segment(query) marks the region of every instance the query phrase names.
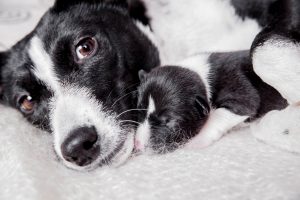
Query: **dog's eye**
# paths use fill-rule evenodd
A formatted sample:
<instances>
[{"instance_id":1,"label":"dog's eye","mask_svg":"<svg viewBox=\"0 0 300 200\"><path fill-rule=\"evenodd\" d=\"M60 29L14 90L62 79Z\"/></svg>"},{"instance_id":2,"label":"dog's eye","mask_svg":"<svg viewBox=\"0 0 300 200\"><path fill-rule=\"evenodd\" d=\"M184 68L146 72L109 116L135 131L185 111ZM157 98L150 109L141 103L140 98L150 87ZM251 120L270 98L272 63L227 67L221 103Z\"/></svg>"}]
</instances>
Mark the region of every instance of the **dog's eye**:
<instances>
[{"instance_id":1,"label":"dog's eye","mask_svg":"<svg viewBox=\"0 0 300 200\"><path fill-rule=\"evenodd\" d=\"M21 97L19 101L20 109L23 113L27 114L31 114L33 112L34 108L34 102L32 97L28 95L25 95Z\"/></svg>"},{"instance_id":2,"label":"dog's eye","mask_svg":"<svg viewBox=\"0 0 300 200\"><path fill-rule=\"evenodd\" d=\"M94 38L90 37L86 37L86 38L80 40L78 44L76 46L76 55L79 60L80 60L91 57L95 52L97 48L97 42Z\"/></svg>"}]
</instances>

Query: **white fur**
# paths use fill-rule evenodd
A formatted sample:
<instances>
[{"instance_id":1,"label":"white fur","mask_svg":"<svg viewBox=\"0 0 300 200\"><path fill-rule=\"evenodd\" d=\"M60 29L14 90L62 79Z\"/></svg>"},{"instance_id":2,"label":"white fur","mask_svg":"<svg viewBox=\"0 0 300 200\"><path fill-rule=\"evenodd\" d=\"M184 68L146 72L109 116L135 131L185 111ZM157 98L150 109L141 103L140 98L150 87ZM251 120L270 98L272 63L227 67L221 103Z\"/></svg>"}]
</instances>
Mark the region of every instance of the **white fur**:
<instances>
[{"instance_id":1,"label":"white fur","mask_svg":"<svg viewBox=\"0 0 300 200\"><path fill-rule=\"evenodd\" d=\"M68 167L79 170L91 169L97 166L101 160L105 159L109 154L113 152L120 143L125 140L125 144L118 154L114 159L114 164L119 164L127 159L132 151L134 142L132 130L127 130L127 134L121 127L114 114L104 112L102 104L94 98L91 92L86 88L80 88L75 85L69 84L62 84L55 74L53 63L50 57L43 47L42 41L38 37L34 37L31 41L29 52L30 57L33 63L34 73L47 87L53 91L54 96L51 100L50 113L50 123L54 137L54 146L58 155ZM101 150L101 156L89 166L83 167L79 167L65 160L62 155L61 146L64 141L71 131L84 126L95 126L101 142L100 146Z\"/></svg>"},{"instance_id":2,"label":"white fur","mask_svg":"<svg viewBox=\"0 0 300 200\"><path fill-rule=\"evenodd\" d=\"M33 63L34 72L35 76L39 79L50 89L56 92L60 91L59 90L59 81L56 75L55 75L53 63L48 53L44 49L42 41L36 36L31 39L29 51L29 54L30 58Z\"/></svg>"},{"instance_id":3,"label":"white fur","mask_svg":"<svg viewBox=\"0 0 300 200\"><path fill-rule=\"evenodd\" d=\"M221 108L214 110L211 112L208 120L198 135L191 140L186 146L188 148L195 149L199 148L203 148L208 146L212 144L214 142L218 140L229 131L246 120L249 116L242 116L235 114L224 108Z\"/></svg>"},{"instance_id":4,"label":"white fur","mask_svg":"<svg viewBox=\"0 0 300 200\"><path fill-rule=\"evenodd\" d=\"M60 95L56 96L52 99L51 114L51 123L54 134L54 143L55 149L59 156L62 157L61 149L61 145L70 132L76 128L83 127L95 126L100 139L100 150L101 156L90 166L82 168L72 164L64 160L65 164L71 168L82 169L92 168L98 164L100 160L102 160L115 150L120 143L125 140L131 140L133 144L132 137L126 137L132 135L132 132L126 133L125 130L122 130L119 124L116 120L116 116L113 114L104 112L102 104L93 97L87 88L79 88L75 86L64 86L63 90ZM130 149L128 150L124 149L125 153L132 150L132 145L128 145L123 147Z\"/></svg>"},{"instance_id":5,"label":"white fur","mask_svg":"<svg viewBox=\"0 0 300 200\"><path fill-rule=\"evenodd\" d=\"M253 63L254 71L259 75L262 80L270 85L280 92L283 97L287 99L290 104L297 103L300 99L300 92L299 88L300 84L300 45L284 39L279 38L277 39L272 39L266 42L261 46L256 49L253 55Z\"/></svg>"},{"instance_id":6,"label":"white fur","mask_svg":"<svg viewBox=\"0 0 300 200\"><path fill-rule=\"evenodd\" d=\"M149 103L147 111L147 113L145 121L141 124L139 126L137 129L136 133L135 142L135 146L136 150L138 150L142 152L147 148L149 141L151 133L151 127L148 119L150 115L151 114L155 112L155 103L152 97L150 95L149 99Z\"/></svg>"},{"instance_id":7,"label":"white fur","mask_svg":"<svg viewBox=\"0 0 300 200\"><path fill-rule=\"evenodd\" d=\"M207 94L208 99L210 99L211 95L211 91L209 79L210 65L208 60L210 55L209 53L204 53L200 54L190 57L179 63L179 66L189 69L195 72L199 75L205 86L205 87Z\"/></svg>"},{"instance_id":8,"label":"white fur","mask_svg":"<svg viewBox=\"0 0 300 200\"><path fill-rule=\"evenodd\" d=\"M185 0L143 0L148 10L148 15L151 20L151 27L160 44L160 50L165 57L162 60L162 64L182 60L189 56L199 52L208 52L249 49L255 36L261 29L255 20L249 19L242 20L239 16L236 15L234 9L231 5L229 0L189 0L188 2Z\"/></svg>"}]
</instances>

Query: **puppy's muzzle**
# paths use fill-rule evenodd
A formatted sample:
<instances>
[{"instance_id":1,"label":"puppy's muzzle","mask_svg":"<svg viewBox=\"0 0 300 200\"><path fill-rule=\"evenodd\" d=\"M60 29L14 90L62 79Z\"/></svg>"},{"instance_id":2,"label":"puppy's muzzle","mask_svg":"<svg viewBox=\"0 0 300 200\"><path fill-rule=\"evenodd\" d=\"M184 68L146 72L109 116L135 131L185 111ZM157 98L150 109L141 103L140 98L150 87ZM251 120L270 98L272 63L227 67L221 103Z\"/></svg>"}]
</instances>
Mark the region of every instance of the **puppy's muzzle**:
<instances>
[{"instance_id":1,"label":"puppy's muzzle","mask_svg":"<svg viewBox=\"0 0 300 200\"><path fill-rule=\"evenodd\" d=\"M96 130L95 127L82 127L72 131L62 144L61 147L62 154L63 158L69 162L70 162L79 166L86 166L90 164L97 159L100 153L100 151L99 138Z\"/></svg>"}]
</instances>

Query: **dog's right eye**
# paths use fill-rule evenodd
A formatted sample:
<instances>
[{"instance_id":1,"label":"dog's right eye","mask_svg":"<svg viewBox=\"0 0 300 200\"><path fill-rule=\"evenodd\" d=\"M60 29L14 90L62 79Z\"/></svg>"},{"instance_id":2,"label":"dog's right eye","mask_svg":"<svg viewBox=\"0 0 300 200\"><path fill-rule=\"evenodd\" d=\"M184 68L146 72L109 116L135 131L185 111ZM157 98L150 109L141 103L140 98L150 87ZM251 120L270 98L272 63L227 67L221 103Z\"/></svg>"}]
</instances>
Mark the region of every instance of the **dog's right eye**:
<instances>
[{"instance_id":1,"label":"dog's right eye","mask_svg":"<svg viewBox=\"0 0 300 200\"><path fill-rule=\"evenodd\" d=\"M30 95L24 95L18 100L20 101L18 101L21 112L25 114L32 114L34 109L34 104L35 106L33 99Z\"/></svg>"},{"instance_id":2,"label":"dog's right eye","mask_svg":"<svg viewBox=\"0 0 300 200\"><path fill-rule=\"evenodd\" d=\"M95 39L91 37L88 37L81 39L76 46L76 50L75 48L76 54L78 61L80 61L82 60L90 57L93 56L97 49L97 43L96 39Z\"/></svg>"}]
</instances>

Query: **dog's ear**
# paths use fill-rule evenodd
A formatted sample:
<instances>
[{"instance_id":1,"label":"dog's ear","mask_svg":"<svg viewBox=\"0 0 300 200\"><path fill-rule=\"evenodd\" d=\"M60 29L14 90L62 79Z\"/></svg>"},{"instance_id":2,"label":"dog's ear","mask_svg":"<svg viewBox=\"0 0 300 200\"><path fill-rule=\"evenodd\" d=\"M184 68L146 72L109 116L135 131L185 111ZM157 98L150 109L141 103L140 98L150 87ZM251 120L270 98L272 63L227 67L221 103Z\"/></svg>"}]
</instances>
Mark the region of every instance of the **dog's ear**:
<instances>
[{"instance_id":1,"label":"dog's ear","mask_svg":"<svg viewBox=\"0 0 300 200\"><path fill-rule=\"evenodd\" d=\"M7 54L4 52L0 52L0 100L1 98L3 89L2 86L2 71L3 67L6 62L7 58Z\"/></svg>"},{"instance_id":2,"label":"dog's ear","mask_svg":"<svg viewBox=\"0 0 300 200\"><path fill-rule=\"evenodd\" d=\"M146 79L147 75L147 72L143 70L140 70L139 73L138 72L140 82L142 82Z\"/></svg>"},{"instance_id":3,"label":"dog's ear","mask_svg":"<svg viewBox=\"0 0 300 200\"><path fill-rule=\"evenodd\" d=\"M52 11L59 12L68 9L70 6L83 3L92 4L98 4L102 3L105 4L116 5L128 8L127 0L56 0L53 7L52 6Z\"/></svg>"}]
</instances>

